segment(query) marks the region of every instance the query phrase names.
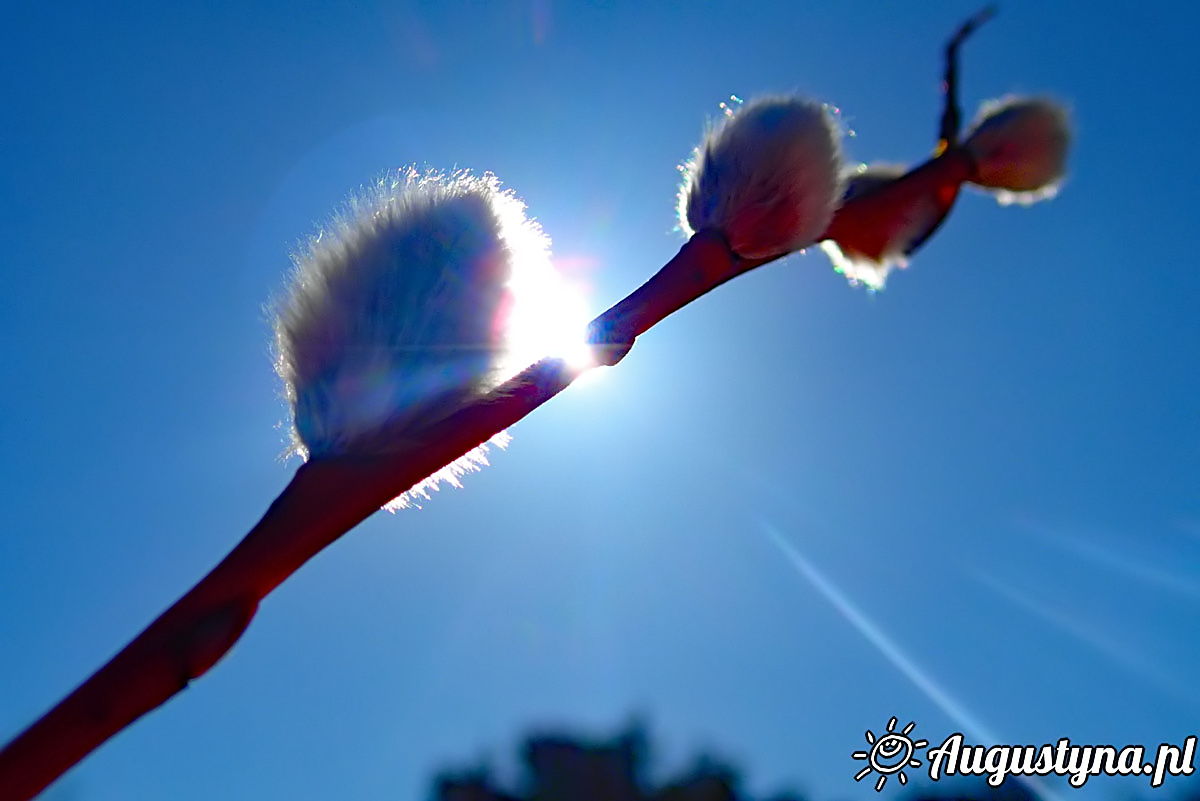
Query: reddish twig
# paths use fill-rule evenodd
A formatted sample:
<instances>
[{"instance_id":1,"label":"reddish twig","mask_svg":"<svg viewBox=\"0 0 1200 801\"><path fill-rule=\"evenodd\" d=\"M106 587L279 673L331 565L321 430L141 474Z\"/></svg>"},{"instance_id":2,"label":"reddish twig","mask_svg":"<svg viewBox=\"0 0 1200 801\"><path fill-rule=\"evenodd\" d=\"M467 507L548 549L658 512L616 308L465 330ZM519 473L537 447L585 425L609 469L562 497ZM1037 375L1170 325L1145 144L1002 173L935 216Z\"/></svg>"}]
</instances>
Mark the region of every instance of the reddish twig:
<instances>
[{"instance_id":1,"label":"reddish twig","mask_svg":"<svg viewBox=\"0 0 1200 801\"><path fill-rule=\"evenodd\" d=\"M316 458L303 465L260 521L221 563L82 685L0 751L0 801L28 801L109 738L174 696L217 663L243 634L263 598L310 559L405 490L517 422L564 389L584 371L557 360L545 360L531 366L483 400L397 442L395 450L379 455ZM732 254L719 233L699 232L648 283L594 320L589 329L598 364L615 364L627 353L636 337L673 312L731 278L772 259L742 260Z\"/></svg>"}]
</instances>

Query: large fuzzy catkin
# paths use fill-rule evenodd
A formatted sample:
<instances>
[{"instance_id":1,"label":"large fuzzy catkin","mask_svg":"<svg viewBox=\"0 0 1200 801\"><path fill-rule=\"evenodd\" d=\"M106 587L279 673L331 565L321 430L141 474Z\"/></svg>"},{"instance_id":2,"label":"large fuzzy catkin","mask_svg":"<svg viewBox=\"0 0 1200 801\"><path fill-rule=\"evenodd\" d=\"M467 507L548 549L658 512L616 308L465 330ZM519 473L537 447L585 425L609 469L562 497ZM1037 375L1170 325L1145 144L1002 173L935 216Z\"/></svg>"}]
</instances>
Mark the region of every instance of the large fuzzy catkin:
<instances>
[{"instance_id":1,"label":"large fuzzy catkin","mask_svg":"<svg viewBox=\"0 0 1200 801\"><path fill-rule=\"evenodd\" d=\"M1067 112L1058 104L1047 99L1010 97L984 105L968 133L963 146L975 160L977 173L971 183L994 192L1001 203L1031 203L1054 194L1065 173L1065 161L1070 142L1070 132Z\"/></svg>"},{"instance_id":2,"label":"large fuzzy catkin","mask_svg":"<svg viewBox=\"0 0 1200 801\"><path fill-rule=\"evenodd\" d=\"M548 260L548 241L535 224L525 219L524 206L491 175L421 173L409 170L392 174L362 192L294 258L295 268L286 296L275 305L276 366L292 410L292 450L304 457L377 452L394 447L408 432L445 417L494 388L506 371L505 320L512 303L509 284L517 259ZM440 477L452 478L479 465L483 453L472 453Z\"/></svg>"},{"instance_id":3,"label":"large fuzzy catkin","mask_svg":"<svg viewBox=\"0 0 1200 801\"><path fill-rule=\"evenodd\" d=\"M816 241L828 223L841 196L839 133L830 114L822 105L797 97L768 97L751 101L720 120L708 134L684 169L684 181L679 194L678 210L681 229L689 236L698 231L709 229L720 231L735 254L747 259L770 258L806 247Z\"/></svg>"}]
</instances>

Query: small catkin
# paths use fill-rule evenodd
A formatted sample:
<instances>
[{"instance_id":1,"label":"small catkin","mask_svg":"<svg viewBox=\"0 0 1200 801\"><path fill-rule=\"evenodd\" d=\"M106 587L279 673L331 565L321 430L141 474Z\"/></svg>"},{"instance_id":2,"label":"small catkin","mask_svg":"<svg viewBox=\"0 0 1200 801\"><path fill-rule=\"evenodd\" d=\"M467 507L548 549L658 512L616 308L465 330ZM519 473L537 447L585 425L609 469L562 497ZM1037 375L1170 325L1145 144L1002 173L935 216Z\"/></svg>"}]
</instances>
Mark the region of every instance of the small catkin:
<instances>
[{"instance_id":1,"label":"small catkin","mask_svg":"<svg viewBox=\"0 0 1200 801\"><path fill-rule=\"evenodd\" d=\"M837 272L843 275L853 286L862 285L873 291L884 288L887 278L893 269L906 267L908 262L905 254L917 236L928 227L924 208L897 210L896 218L888 228L886 240L877 252L869 254L856 250L848 244L829 239L820 241L820 248L825 252ZM844 203L890 185L906 174L907 168L901 165L881 163L854 167L845 173Z\"/></svg>"},{"instance_id":2,"label":"small catkin","mask_svg":"<svg viewBox=\"0 0 1200 801\"><path fill-rule=\"evenodd\" d=\"M751 101L717 123L696 150L693 159L683 166L684 178L678 201L679 225L688 236L699 230L714 229L721 232L734 252L744 258L770 258L811 246L827 225L841 196L839 132L830 114L822 105L798 97L769 97Z\"/></svg>"},{"instance_id":3,"label":"small catkin","mask_svg":"<svg viewBox=\"0 0 1200 801\"><path fill-rule=\"evenodd\" d=\"M1031 203L1054 194L1066 171L1065 163L1071 137L1067 112L1061 105L1047 99L1011 97L985 104L962 145L974 158L977 168L977 177L972 183L994 192L1001 203Z\"/></svg>"}]
</instances>

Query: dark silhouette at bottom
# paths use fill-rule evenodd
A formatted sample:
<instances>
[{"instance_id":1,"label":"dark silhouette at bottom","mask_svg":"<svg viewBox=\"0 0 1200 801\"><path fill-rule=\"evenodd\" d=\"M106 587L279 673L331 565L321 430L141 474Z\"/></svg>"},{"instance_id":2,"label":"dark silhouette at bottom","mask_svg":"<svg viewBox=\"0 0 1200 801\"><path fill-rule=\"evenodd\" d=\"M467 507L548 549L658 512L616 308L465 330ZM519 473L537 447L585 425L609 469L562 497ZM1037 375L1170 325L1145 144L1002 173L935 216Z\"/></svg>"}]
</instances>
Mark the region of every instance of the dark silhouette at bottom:
<instances>
[{"instance_id":1,"label":"dark silhouette at bottom","mask_svg":"<svg viewBox=\"0 0 1200 801\"><path fill-rule=\"evenodd\" d=\"M529 736L521 747L523 774L515 787L502 787L486 767L444 771L434 778L431 801L807 801L796 792L753 797L743 790L739 772L723 760L701 755L684 773L657 784L647 779L648 743L644 728L635 725L609 740L590 740L567 734L542 733ZM1036 801L1033 795L1017 782L1008 781L999 788L991 788L984 782L960 781L944 787L941 792L885 793L880 797L921 801ZM847 791L852 791L853 780L848 758Z\"/></svg>"}]
</instances>

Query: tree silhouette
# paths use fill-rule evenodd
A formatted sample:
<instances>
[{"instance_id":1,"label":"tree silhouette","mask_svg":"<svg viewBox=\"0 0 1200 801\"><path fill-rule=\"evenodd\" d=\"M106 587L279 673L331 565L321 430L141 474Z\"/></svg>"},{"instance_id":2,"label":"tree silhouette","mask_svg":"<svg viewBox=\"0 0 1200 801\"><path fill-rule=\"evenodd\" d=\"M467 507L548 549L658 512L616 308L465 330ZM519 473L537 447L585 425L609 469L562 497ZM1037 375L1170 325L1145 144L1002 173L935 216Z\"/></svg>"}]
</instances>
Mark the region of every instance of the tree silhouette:
<instances>
[{"instance_id":1,"label":"tree silhouette","mask_svg":"<svg viewBox=\"0 0 1200 801\"><path fill-rule=\"evenodd\" d=\"M593 740L559 732L530 734L520 747L523 770L516 787L502 787L486 765L440 772L433 781L430 801L807 801L796 792L754 797L743 790L740 772L727 761L707 754L696 757L688 769L658 784L647 777L650 748L645 728L635 724L608 740ZM981 777L971 777L935 787L919 788L899 796L883 794L879 797L909 801L1037 801L1037 797L1019 780L1008 779L999 787L992 787ZM1200 794L1190 791L1173 797L1184 801L1200 801Z\"/></svg>"},{"instance_id":2,"label":"tree silhouette","mask_svg":"<svg viewBox=\"0 0 1200 801\"><path fill-rule=\"evenodd\" d=\"M698 756L685 771L658 784L647 777L649 745L645 730L639 725L633 725L609 740L590 740L560 733L531 734L520 748L524 772L516 788L502 788L485 765L441 773L434 779L431 797L434 801L618 801L760 801L742 792L740 773L724 760L705 755ZM801 801L800 795L773 795L761 801Z\"/></svg>"}]
</instances>

